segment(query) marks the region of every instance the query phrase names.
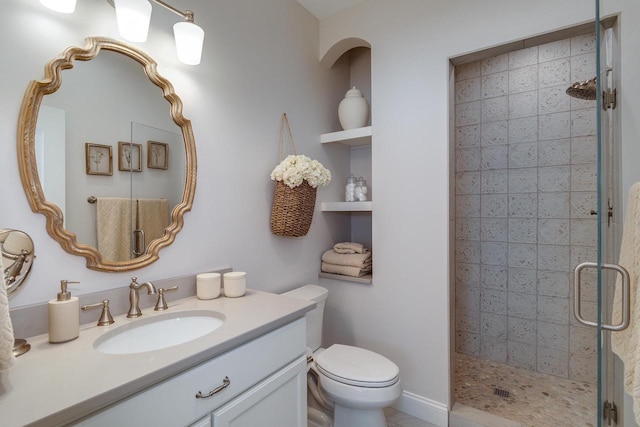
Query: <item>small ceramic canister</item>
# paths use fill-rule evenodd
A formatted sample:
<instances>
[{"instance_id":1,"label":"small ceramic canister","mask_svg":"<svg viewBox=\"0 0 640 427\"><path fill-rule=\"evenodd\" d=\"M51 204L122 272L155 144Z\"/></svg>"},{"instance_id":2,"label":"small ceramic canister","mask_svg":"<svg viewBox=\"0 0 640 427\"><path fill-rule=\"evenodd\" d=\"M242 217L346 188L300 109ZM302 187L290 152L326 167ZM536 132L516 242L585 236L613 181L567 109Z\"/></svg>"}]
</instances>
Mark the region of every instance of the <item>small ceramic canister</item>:
<instances>
[{"instance_id":1,"label":"small ceramic canister","mask_svg":"<svg viewBox=\"0 0 640 427\"><path fill-rule=\"evenodd\" d=\"M239 297L243 296L246 292L246 272L228 272L223 275L224 287L224 295L227 297Z\"/></svg>"},{"instance_id":2,"label":"small ceramic canister","mask_svg":"<svg viewBox=\"0 0 640 427\"><path fill-rule=\"evenodd\" d=\"M206 273L198 274L196 278L196 290L198 299L207 300L216 298L220 295L221 291L221 277L220 273L217 273Z\"/></svg>"}]
</instances>

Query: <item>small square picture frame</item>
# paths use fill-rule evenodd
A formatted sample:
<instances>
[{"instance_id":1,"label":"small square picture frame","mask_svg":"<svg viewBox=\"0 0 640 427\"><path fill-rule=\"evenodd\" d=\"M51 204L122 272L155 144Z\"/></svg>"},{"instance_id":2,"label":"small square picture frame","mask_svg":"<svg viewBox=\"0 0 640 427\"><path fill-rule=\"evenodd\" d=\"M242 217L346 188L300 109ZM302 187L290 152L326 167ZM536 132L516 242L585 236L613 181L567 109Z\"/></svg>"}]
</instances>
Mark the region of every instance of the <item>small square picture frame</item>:
<instances>
[{"instance_id":1,"label":"small square picture frame","mask_svg":"<svg viewBox=\"0 0 640 427\"><path fill-rule=\"evenodd\" d=\"M91 143L85 143L85 155L86 175L94 175L113 176L113 169L112 146L108 145L95 144Z\"/></svg>"},{"instance_id":2,"label":"small square picture frame","mask_svg":"<svg viewBox=\"0 0 640 427\"><path fill-rule=\"evenodd\" d=\"M155 169L168 170L168 163L169 149L168 144L156 141L148 141L147 148L147 167L151 169Z\"/></svg>"},{"instance_id":3,"label":"small square picture frame","mask_svg":"<svg viewBox=\"0 0 640 427\"><path fill-rule=\"evenodd\" d=\"M118 141L118 171L135 172L142 172L142 145L128 142Z\"/></svg>"}]
</instances>

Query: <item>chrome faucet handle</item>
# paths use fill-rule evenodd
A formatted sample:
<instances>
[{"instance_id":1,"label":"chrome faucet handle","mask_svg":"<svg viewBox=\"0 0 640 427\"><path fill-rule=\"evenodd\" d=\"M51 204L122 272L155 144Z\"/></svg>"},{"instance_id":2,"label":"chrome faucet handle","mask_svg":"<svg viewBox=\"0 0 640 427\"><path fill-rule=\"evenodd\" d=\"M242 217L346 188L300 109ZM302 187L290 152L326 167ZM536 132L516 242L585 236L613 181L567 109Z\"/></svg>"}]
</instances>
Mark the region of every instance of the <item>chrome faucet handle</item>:
<instances>
[{"instance_id":1,"label":"chrome faucet handle","mask_svg":"<svg viewBox=\"0 0 640 427\"><path fill-rule=\"evenodd\" d=\"M164 293L170 291L174 291L178 289L178 286L172 286L174 287L166 288L160 288L157 290L158 294L158 297L157 302L154 308L155 311L159 311L166 310L168 307L166 300L164 296Z\"/></svg>"},{"instance_id":2,"label":"chrome faucet handle","mask_svg":"<svg viewBox=\"0 0 640 427\"><path fill-rule=\"evenodd\" d=\"M97 323L98 326L107 326L114 323L114 321L110 312L109 305L109 301L110 300L106 299L99 303L84 305L80 308L84 311L87 311L102 307L102 311L99 319Z\"/></svg>"}]
</instances>

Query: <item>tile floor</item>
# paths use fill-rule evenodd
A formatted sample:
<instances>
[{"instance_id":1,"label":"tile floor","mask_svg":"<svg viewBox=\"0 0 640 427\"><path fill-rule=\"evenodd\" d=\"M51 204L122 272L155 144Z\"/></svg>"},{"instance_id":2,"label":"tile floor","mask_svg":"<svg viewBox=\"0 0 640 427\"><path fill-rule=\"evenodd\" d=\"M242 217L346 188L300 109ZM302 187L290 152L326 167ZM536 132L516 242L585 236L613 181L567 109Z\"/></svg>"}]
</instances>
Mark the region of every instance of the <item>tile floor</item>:
<instances>
[{"instance_id":1,"label":"tile floor","mask_svg":"<svg viewBox=\"0 0 640 427\"><path fill-rule=\"evenodd\" d=\"M531 427L557 427L576 426L593 427L596 414L597 387L596 385L515 368L499 363L495 363L465 355L456 354L456 379L455 390L457 403L514 421L516 425ZM510 397L501 397L493 393L496 386L510 392Z\"/></svg>"},{"instance_id":2,"label":"tile floor","mask_svg":"<svg viewBox=\"0 0 640 427\"><path fill-rule=\"evenodd\" d=\"M594 427L597 388L595 385L511 367L505 364L495 363L465 355L456 354L456 403L451 414L450 426L457 427L565 427L570 425ZM388 427L436 427L435 425L416 418L392 408L385 408ZM511 392L509 397L499 397L493 393L496 385Z\"/></svg>"}]
</instances>

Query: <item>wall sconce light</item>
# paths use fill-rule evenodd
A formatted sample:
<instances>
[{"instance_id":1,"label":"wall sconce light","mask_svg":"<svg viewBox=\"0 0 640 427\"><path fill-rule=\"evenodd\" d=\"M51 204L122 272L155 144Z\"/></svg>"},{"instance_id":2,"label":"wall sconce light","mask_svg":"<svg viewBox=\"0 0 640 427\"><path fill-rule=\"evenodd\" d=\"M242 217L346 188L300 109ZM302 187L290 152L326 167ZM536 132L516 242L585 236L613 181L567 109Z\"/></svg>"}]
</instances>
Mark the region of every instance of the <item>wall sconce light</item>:
<instances>
[{"instance_id":1,"label":"wall sconce light","mask_svg":"<svg viewBox=\"0 0 640 427\"><path fill-rule=\"evenodd\" d=\"M40 0L41 4L50 9L62 13L73 13L75 9L76 0Z\"/></svg>"},{"instance_id":2,"label":"wall sconce light","mask_svg":"<svg viewBox=\"0 0 640 427\"><path fill-rule=\"evenodd\" d=\"M191 21L187 20L183 22L178 22L173 26L178 58L181 62L190 65L196 65L200 63L204 38L204 33L203 29L193 23L193 14L191 11Z\"/></svg>"},{"instance_id":3,"label":"wall sconce light","mask_svg":"<svg viewBox=\"0 0 640 427\"><path fill-rule=\"evenodd\" d=\"M194 23L194 13L189 10L181 11L161 0L106 0L115 7L119 33L124 39L134 42L146 42L152 10L150 1L157 4L182 17L185 21L176 23L173 27L178 59L184 64L195 65L200 64L205 31ZM43 5L52 10L63 13L73 13L75 8L76 0L39 0Z\"/></svg>"},{"instance_id":4,"label":"wall sconce light","mask_svg":"<svg viewBox=\"0 0 640 427\"><path fill-rule=\"evenodd\" d=\"M183 12L161 0L149 0L182 17L185 21L174 24L174 35L178 58L181 62L190 65L196 65L200 63L204 38L204 31L194 23L194 14L189 9ZM120 35L128 41L142 42L146 40L151 14L152 7L148 0L114 0Z\"/></svg>"},{"instance_id":5,"label":"wall sconce light","mask_svg":"<svg viewBox=\"0 0 640 427\"><path fill-rule=\"evenodd\" d=\"M128 41L137 42L145 42L147 38L152 10L152 5L146 0L115 0L114 3L116 14L118 29L121 36Z\"/></svg>"}]
</instances>

